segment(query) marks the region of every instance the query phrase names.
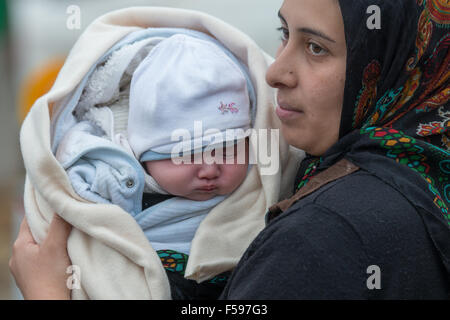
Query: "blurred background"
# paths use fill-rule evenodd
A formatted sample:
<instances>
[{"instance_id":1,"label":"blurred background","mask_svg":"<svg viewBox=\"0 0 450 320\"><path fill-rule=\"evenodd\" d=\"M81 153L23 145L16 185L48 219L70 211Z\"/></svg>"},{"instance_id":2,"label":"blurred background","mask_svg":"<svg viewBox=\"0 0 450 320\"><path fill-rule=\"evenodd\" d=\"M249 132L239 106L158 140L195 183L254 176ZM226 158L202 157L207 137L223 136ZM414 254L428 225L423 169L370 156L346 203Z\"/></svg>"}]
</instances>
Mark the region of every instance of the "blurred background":
<instances>
[{"instance_id":1,"label":"blurred background","mask_svg":"<svg viewBox=\"0 0 450 320\"><path fill-rule=\"evenodd\" d=\"M23 187L25 174L19 147L19 132L21 123L35 100L49 90L70 49L86 27L97 17L109 11L130 6L164 6L199 10L213 15L242 30L255 40L262 49L274 57L279 41L277 12L283 0L106 0L0 0L0 168L0 299L22 299L9 272L8 261L11 254L11 247L16 237L20 223L24 215L23 204ZM74 19L78 15L79 19Z\"/></svg>"}]
</instances>

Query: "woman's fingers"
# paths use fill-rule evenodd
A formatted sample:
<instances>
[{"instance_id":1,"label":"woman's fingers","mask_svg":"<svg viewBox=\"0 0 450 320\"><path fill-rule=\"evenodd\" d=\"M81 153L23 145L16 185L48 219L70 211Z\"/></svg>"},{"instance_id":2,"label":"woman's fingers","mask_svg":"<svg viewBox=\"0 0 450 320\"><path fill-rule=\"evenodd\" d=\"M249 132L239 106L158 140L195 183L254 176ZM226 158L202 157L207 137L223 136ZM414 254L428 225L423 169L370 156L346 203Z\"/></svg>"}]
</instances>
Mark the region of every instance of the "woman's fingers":
<instances>
[{"instance_id":1,"label":"woman's fingers","mask_svg":"<svg viewBox=\"0 0 450 320\"><path fill-rule=\"evenodd\" d=\"M26 217L24 217L21 223L17 237L13 245L12 251L12 255L9 260L9 266L10 270L13 275L15 274L16 266L16 261L17 255L24 251L26 247L30 244L36 245L38 247L32 235L27 222Z\"/></svg>"},{"instance_id":2,"label":"woman's fingers","mask_svg":"<svg viewBox=\"0 0 450 320\"><path fill-rule=\"evenodd\" d=\"M26 217L24 217L21 224L19 229L19 233L17 237L16 242L19 241L19 242L23 241L25 243L29 243L36 244L36 242L33 237L27 221Z\"/></svg>"},{"instance_id":3,"label":"woman's fingers","mask_svg":"<svg viewBox=\"0 0 450 320\"><path fill-rule=\"evenodd\" d=\"M48 246L55 247L55 244L59 248L66 250L67 242L69 236L72 228L73 227L57 214L55 214L50 224L47 235L42 245L43 247Z\"/></svg>"},{"instance_id":4,"label":"woman's fingers","mask_svg":"<svg viewBox=\"0 0 450 320\"><path fill-rule=\"evenodd\" d=\"M70 291L67 285L67 276L66 272L67 268L71 263L67 250L67 240L71 230L71 226L56 214L55 214L50 225L47 236L41 244L36 244L32 236L28 225L25 218L22 222L18 237L14 245L11 259L9 265L17 285L20 289L25 299L70 299Z\"/></svg>"}]
</instances>

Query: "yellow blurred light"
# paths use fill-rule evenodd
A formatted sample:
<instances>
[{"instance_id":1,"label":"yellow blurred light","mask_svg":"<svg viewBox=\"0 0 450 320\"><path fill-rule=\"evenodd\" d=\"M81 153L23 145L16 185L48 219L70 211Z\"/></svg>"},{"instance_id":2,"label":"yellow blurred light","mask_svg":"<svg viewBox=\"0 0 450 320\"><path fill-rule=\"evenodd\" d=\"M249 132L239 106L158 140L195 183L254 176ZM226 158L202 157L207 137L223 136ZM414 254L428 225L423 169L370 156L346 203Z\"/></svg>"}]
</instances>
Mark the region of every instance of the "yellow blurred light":
<instances>
[{"instance_id":1,"label":"yellow blurred light","mask_svg":"<svg viewBox=\"0 0 450 320\"><path fill-rule=\"evenodd\" d=\"M18 115L20 124L23 121L36 100L48 92L51 88L60 70L64 63L65 58L59 57L55 57L42 63L34 70L27 75L19 92Z\"/></svg>"}]
</instances>

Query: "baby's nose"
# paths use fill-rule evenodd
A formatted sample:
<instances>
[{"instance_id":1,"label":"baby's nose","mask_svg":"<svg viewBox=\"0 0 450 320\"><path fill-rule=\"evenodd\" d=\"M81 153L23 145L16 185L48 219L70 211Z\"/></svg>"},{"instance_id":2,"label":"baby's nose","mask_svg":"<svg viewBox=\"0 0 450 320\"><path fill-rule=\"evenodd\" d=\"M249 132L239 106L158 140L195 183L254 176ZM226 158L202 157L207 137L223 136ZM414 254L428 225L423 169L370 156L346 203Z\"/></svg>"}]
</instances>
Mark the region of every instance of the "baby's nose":
<instances>
[{"instance_id":1,"label":"baby's nose","mask_svg":"<svg viewBox=\"0 0 450 320\"><path fill-rule=\"evenodd\" d=\"M209 164L203 163L199 169L198 173L198 177L201 179L212 179L217 178L220 174L220 169L219 165L215 163L211 164Z\"/></svg>"}]
</instances>

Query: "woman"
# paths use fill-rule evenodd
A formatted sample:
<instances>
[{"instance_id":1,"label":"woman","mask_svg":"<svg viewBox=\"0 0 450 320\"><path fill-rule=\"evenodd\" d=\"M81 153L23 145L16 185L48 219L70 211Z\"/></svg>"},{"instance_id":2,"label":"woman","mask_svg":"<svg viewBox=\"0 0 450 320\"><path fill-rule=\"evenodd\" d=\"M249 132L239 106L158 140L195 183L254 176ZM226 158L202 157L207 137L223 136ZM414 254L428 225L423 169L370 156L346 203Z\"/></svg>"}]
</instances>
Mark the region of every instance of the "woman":
<instances>
[{"instance_id":1,"label":"woman","mask_svg":"<svg viewBox=\"0 0 450 320\"><path fill-rule=\"evenodd\" d=\"M271 207L267 216L267 226L252 243L236 268L222 296L226 299L332 299L449 298L450 288L448 277L450 272L449 187L450 160L449 155L449 40L450 6L443 0L364 1L328 0L285 0L279 12L281 23L282 41L276 60L267 73L267 82L279 90L277 114L282 122L282 133L291 145L305 150L309 156L299 169L295 196ZM50 297L64 298L68 293L46 262L58 254L61 265L69 265L64 246L59 246L55 253L47 253L55 240L66 237L62 221L55 220L44 246L24 245L31 240L24 223L17 241L17 249L12 259L12 268L19 286L27 297L38 297L33 288L44 282ZM21 261L29 261L36 267L41 264L39 277L33 279L32 271Z\"/></svg>"}]
</instances>

